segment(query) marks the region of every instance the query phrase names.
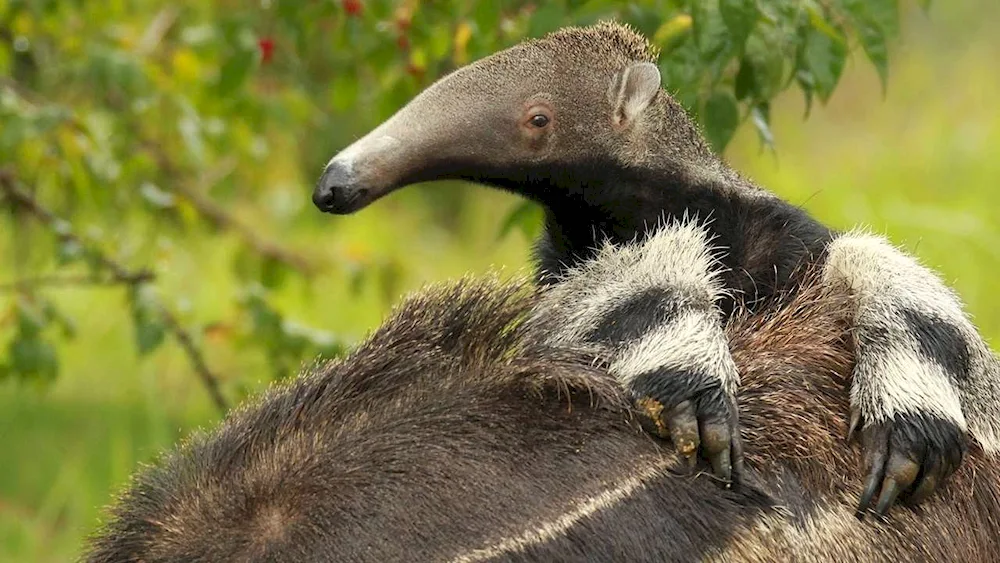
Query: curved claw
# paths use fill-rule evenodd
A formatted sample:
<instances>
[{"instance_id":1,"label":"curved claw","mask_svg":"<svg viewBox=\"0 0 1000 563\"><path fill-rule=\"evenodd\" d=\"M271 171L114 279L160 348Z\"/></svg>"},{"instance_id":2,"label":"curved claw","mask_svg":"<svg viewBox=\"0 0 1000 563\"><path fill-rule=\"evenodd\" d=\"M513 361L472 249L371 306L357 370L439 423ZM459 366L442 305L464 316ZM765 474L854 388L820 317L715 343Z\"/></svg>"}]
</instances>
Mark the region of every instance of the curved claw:
<instances>
[{"instance_id":1,"label":"curved claw","mask_svg":"<svg viewBox=\"0 0 1000 563\"><path fill-rule=\"evenodd\" d=\"M865 466L870 469L863 492L860 499L855 515L859 520L863 519L880 484L882 482L885 471L885 464L888 457L888 440L880 442L881 447L873 448L869 447L865 449Z\"/></svg>"},{"instance_id":2,"label":"curved claw","mask_svg":"<svg viewBox=\"0 0 1000 563\"><path fill-rule=\"evenodd\" d=\"M863 519L877 493L878 497L874 509L875 514L884 518L899 498L910 504L917 504L927 499L960 464L965 451L965 435L961 428L948 421L923 417L897 417L893 420L869 425L859 432L864 454L865 466L869 471L856 513L857 519ZM855 425L852 412L851 426Z\"/></svg>"},{"instance_id":3,"label":"curved claw","mask_svg":"<svg viewBox=\"0 0 1000 563\"><path fill-rule=\"evenodd\" d=\"M689 470L693 470L697 462L697 454L700 444L698 420L694 404L690 401L683 401L673 408L667 418L666 424L670 432L670 437L677 451L686 462Z\"/></svg>"},{"instance_id":4,"label":"curved claw","mask_svg":"<svg viewBox=\"0 0 1000 563\"><path fill-rule=\"evenodd\" d=\"M744 457L741 437L738 427L733 431L732 442L732 485L737 488L743 480L745 474L744 463Z\"/></svg>"},{"instance_id":5,"label":"curved claw","mask_svg":"<svg viewBox=\"0 0 1000 563\"><path fill-rule=\"evenodd\" d=\"M721 480L727 488L738 484L744 472L743 450L739 434L735 404L720 394L710 394L694 399L683 400L671 407L665 407L663 403L649 396L642 397L636 403L642 416L640 420L647 431L661 438L669 438L690 471L697 466L699 454L711 464L713 474Z\"/></svg>"},{"instance_id":6,"label":"curved claw","mask_svg":"<svg viewBox=\"0 0 1000 563\"><path fill-rule=\"evenodd\" d=\"M943 478L944 466L942 462L932 456L928 464L919 480L914 488L913 492L909 495L908 502L912 504L919 504L928 498L936 489Z\"/></svg>"},{"instance_id":7,"label":"curved claw","mask_svg":"<svg viewBox=\"0 0 1000 563\"><path fill-rule=\"evenodd\" d=\"M859 409L852 407L851 410L849 427L846 439L848 443L853 442L858 436L858 431L860 427L862 419L861 413Z\"/></svg>"},{"instance_id":8,"label":"curved claw","mask_svg":"<svg viewBox=\"0 0 1000 563\"><path fill-rule=\"evenodd\" d=\"M881 494L875 509L875 513L880 517L885 518L889 509L899 495L901 489L898 483L895 479L889 478L882 484Z\"/></svg>"},{"instance_id":9,"label":"curved claw","mask_svg":"<svg viewBox=\"0 0 1000 563\"><path fill-rule=\"evenodd\" d=\"M901 492L910 488L916 480L920 470L920 465L899 451L893 451L885 470L885 476L878 502L875 509L876 514L884 518Z\"/></svg>"},{"instance_id":10,"label":"curved claw","mask_svg":"<svg viewBox=\"0 0 1000 563\"><path fill-rule=\"evenodd\" d=\"M704 422L701 426L701 432L703 448L705 455L711 463L714 475L725 483L727 488L732 482L731 437L730 429L725 422Z\"/></svg>"}]
</instances>

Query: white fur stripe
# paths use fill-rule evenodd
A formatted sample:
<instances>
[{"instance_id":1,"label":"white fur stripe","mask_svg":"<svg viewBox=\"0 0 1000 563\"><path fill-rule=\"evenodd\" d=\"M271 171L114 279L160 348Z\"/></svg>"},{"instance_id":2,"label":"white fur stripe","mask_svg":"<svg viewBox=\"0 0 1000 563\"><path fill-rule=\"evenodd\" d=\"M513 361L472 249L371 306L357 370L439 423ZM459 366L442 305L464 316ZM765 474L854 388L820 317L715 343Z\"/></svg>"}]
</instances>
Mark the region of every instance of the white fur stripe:
<instances>
[{"instance_id":1,"label":"white fur stripe","mask_svg":"<svg viewBox=\"0 0 1000 563\"><path fill-rule=\"evenodd\" d=\"M603 490L594 495L580 499L570 505L563 513L551 520L531 523L528 528L517 534L500 539L490 545L460 555L452 560L456 563L469 563L487 560L507 554L523 552L527 548L545 543L559 538L580 521L601 511L613 508L621 502L646 486L648 482L662 475L673 461L668 458L659 458L651 465L642 469L613 488Z\"/></svg>"},{"instance_id":2,"label":"white fur stripe","mask_svg":"<svg viewBox=\"0 0 1000 563\"><path fill-rule=\"evenodd\" d=\"M601 323L607 314L630 298L652 288L668 289L684 301L710 308L724 291L718 276L717 259L710 244L706 228L692 219L664 225L643 242L619 246L606 244L600 249L597 256L566 272L559 282L545 292L538 310L554 321L550 325L558 328L549 337L554 344L578 343Z\"/></svg>"},{"instance_id":3,"label":"white fur stripe","mask_svg":"<svg viewBox=\"0 0 1000 563\"><path fill-rule=\"evenodd\" d=\"M890 302L898 307L905 307L929 313L936 317L956 323L967 324L968 320L958 298L951 289L947 287L937 275L919 263L915 257L905 254L881 237L861 232L852 232L838 237L830 244L828 258L824 268L824 280L845 282L862 300L861 305L865 307L866 301L881 302Z\"/></svg>"},{"instance_id":4,"label":"white fur stripe","mask_svg":"<svg viewBox=\"0 0 1000 563\"><path fill-rule=\"evenodd\" d=\"M823 274L825 283L845 286L857 300L858 362L852 387L852 402L861 408L863 414L875 420L883 420L897 413L923 412L945 416L968 428L987 452L1000 452L1000 362L982 338L966 314L959 298L935 273L882 238L865 232L856 231L839 236L830 244ZM966 343L969 353L969 373L952 374L924 358L919 352L916 335L911 332L901 314L904 309L952 326ZM867 330L878 337L883 345L872 349L867 348Z\"/></svg>"},{"instance_id":5,"label":"white fur stripe","mask_svg":"<svg viewBox=\"0 0 1000 563\"><path fill-rule=\"evenodd\" d=\"M948 374L938 364L928 361L917 351L909 347L895 347L877 354L860 354L856 370L855 380L851 390L851 399L873 423L891 419L896 414L932 414L953 422L962 429L967 429L957 390L950 383Z\"/></svg>"},{"instance_id":6,"label":"white fur stripe","mask_svg":"<svg viewBox=\"0 0 1000 563\"><path fill-rule=\"evenodd\" d=\"M627 347L611 364L610 371L621 381L627 385L640 375L658 369L696 372L721 379L723 390L734 396L740 379L728 346L728 341L718 319L701 310L689 310L683 312L673 321L647 334Z\"/></svg>"}]
</instances>

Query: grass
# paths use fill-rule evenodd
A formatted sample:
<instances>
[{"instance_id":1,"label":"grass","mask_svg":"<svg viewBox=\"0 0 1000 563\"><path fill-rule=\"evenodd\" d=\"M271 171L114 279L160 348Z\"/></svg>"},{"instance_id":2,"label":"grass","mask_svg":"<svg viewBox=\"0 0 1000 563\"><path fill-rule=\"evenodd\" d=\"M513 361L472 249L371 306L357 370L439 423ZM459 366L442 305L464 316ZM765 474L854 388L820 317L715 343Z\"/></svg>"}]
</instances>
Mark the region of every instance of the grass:
<instances>
[{"instance_id":1,"label":"grass","mask_svg":"<svg viewBox=\"0 0 1000 563\"><path fill-rule=\"evenodd\" d=\"M986 2L981 6L941 8L929 23L917 13L908 15L903 43L894 53L888 94L883 98L877 78L866 64L849 66L842 85L826 107L816 107L806 122L799 94L790 93L775 107L774 128L778 143L776 154L761 151L752 131L743 129L728 156L733 164L773 190L841 229L863 224L884 233L939 271L964 299L984 333L996 346L1000 341L999 283L995 277L1000 267L1000 115L994 110L1000 91L994 70L1000 41L989 29ZM46 391L5 383L0 389L0 561L63 561L78 556L82 538L96 527L101 509L138 466L197 427L211 425L217 417L175 346L164 347L145 360L135 357L121 290L65 290L57 298L75 318L86 321L86 333L63 347L63 376ZM427 282L505 266L509 275L525 267L529 244L519 233L497 242L501 211L515 203L512 197L475 187L469 196L475 202L450 233L426 197L415 190L399 192L358 216L320 219L275 229L282 241L320 256L358 255L373 263L393 259L401 265L400 290L413 289ZM376 325L395 297L367 289L357 296L344 292L350 276L349 265L339 264L310 285L292 283L278 297L294 318L355 338ZM194 235L176 245L199 245L196 254L165 254L167 290L183 289L192 295L188 316L201 321L232 314L231 294L237 289L229 266L237 243L225 237L206 241ZM238 354L212 346L210 361L227 378L266 373L262 358ZM307 204L308 189L303 183L275 196ZM0 266L0 280L12 276Z\"/></svg>"}]
</instances>

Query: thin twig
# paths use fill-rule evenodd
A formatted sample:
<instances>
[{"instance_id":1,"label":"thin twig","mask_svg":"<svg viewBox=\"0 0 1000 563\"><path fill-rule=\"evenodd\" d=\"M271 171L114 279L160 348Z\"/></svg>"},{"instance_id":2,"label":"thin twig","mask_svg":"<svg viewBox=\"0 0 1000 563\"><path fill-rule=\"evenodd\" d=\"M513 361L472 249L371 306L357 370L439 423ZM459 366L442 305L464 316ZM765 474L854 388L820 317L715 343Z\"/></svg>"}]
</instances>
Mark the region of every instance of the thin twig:
<instances>
[{"instance_id":1,"label":"thin twig","mask_svg":"<svg viewBox=\"0 0 1000 563\"><path fill-rule=\"evenodd\" d=\"M82 286L101 286L130 285L154 281L156 276L151 270L140 270L130 273L130 277L123 278L113 274L109 276L97 276L90 274L56 276L56 275L21 278L11 282L0 284L0 291L10 291L24 288Z\"/></svg>"},{"instance_id":2,"label":"thin twig","mask_svg":"<svg viewBox=\"0 0 1000 563\"><path fill-rule=\"evenodd\" d=\"M94 258L100 266L110 272L113 278L133 286L137 286L150 280L150 274L141 270L132 271L88 244L70 230L68 223L44 207L31 196L16 185L17 181L12 171L0 168L0 189L12 203L28 213L45 225L63 242L71 242L90 249ZM227 411L227 402L221 392L218 378L210 369L205 361L204 356L191 335L181 324L175 315L161 304L157 302L157 312L162 319L166 328L171 332L187 355L196 373L206 388L212 401L221 412Z\"/></svg>"},{"instance_id":3,"label":"thin twig","mask_svg":"<svg viewBox=\"0 0 1000 563\"><path fill-rule=\"evenodd\" d=\"M260 236L256 230L236 218L221 205L212 200L206 193L208 189L225 178L235 170L237 162L235 158L230 157L222 161L212 169L202 175L196 185L188 185L181 181L173 182L169 188L180 197L189 202L201 216L218 229L235 232L254 252L266 258L286 265L307 276L314 274L319 269L313 261L302 255ZM170 178L182 178L184 175L169 157L159 148L158 144L147 140L140 143L156 160L159 168ZM10 88L25 102L34 106L41 105L38 95L12 79L0 77L0 87ZM84 127L73 114L66 119L76 130L85 131ZM171 13L167 12L161 25L172 25Z\"/></svg>"},{"instance_id":4,"label":"thin twig","mask_svg":"<svg viewBox=\"0 0 1000 563\"><path fill-rule=\"evenodd\" d=\"M15 178L12 172L8 170L0 170L0 185L9 200L14 204L35 217L44 224L64 243L72 243L81 247L90 247L87 243L71 231L68 223L40 205L31 195L17 188ZM115 277L123 280L136 277L136 275L115 261L109 258L100 252L96 252L92 255L98 265L110 272Z\"/></svg>"},{"instance_id":5,"label":"thin twig","mask_svg":"<svg viewBox=\"0 0 1000 563\"><path fill-rule=\"evenodd\" d=\"M236 158L230 157L223 160L215 167L202 176L197 185L192 186L179 181L171 184L170 189L193 206L201 216L218 229L233 231L256 253L264 257L284 264L307 276L316 272L317 268L309 259L260 236L257 231L238 219L225 208L206 195L207 189L222 180L235 170L237 163ZM176 178L182 177L177 168L168 157L151 144L145 146L151 150L159 166L168 176Z\"/></svg>"},{"instance_id":6,"label":"thin twig","mask_svg":"<svg viewBox=\"0 0 1000 563\"><path fill-rule=\"evenodd\" d=\"M189 332L183 328L174 314L161 305L159 311L165 325L174 335L177 341L185 351L196 373L208 392L213 402L221 413L225 413L228 408L227 402L221 391L218 378L208 366L200 349Z\"/></svg>"}]
</instances>

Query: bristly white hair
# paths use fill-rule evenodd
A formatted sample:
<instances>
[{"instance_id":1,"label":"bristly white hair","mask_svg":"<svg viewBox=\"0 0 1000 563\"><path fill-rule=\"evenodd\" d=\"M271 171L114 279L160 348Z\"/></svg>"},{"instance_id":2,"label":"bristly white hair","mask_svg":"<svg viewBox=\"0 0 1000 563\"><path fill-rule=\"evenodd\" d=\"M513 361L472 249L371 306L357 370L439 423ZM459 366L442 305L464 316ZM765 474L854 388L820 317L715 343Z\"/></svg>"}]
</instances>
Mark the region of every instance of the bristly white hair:
<instances>
[{"instance_id":1,"label":"bristly white hair","mask_svg":"<svg viewBox=\"0 0 1000 563\"><path fill-rule=\"evenodd\" d=\"M1000 447L1000 363L973 325L956 294L931 270L881 237L861 229L837 237L830 245L823 275L825 283L842 285L852 293L857 304L856 323L858 346L858 362L851 392L853 403L869 421L884 421L897 414L926 413L944 417L963 429L967 427L986 451L997 452ZM951 373L948 367L928 360L920 351L931 335L917 334L903 316L908 312L943 326L960 337L961 354L968 356L968 373Z\"/></svg>"}]
</instances>

